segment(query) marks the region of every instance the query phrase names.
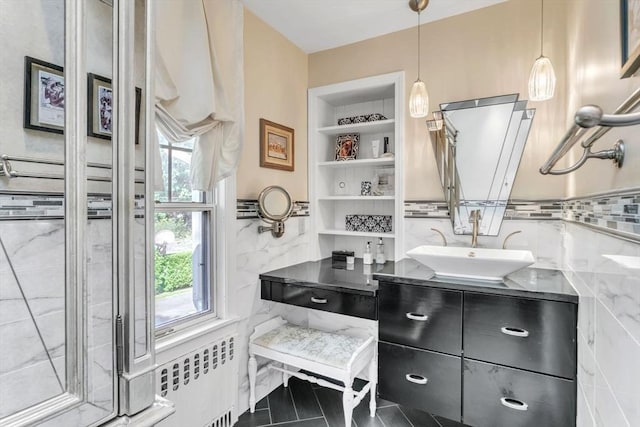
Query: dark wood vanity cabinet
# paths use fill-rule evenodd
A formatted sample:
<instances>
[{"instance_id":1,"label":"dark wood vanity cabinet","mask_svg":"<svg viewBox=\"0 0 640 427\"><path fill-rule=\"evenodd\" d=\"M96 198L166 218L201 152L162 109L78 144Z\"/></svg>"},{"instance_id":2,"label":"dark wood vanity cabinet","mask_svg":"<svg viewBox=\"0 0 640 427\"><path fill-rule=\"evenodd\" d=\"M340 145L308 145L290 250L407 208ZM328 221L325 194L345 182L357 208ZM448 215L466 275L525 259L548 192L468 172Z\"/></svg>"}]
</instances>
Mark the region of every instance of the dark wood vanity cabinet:
<instances>
[{"instance_id":1,"label":"dark wood vanity cabinet","mask_svg":"<svg viewBox=\"0 0 640 427\"><path fill-rule=\"evenodd\" d=\"M478 427L540 427L563 427L576 426L576 388L575 381L473 360L465 359L463 370L463 407L465 424Z\"/></svg>"},{"instance_id":2,"label":"dark wood vanity cabinet","mask_svg":"<svg viewBox=\"0 0 640 427\"><path fill-rule=\"evenodd\" d=\"M379 394L381 398L419 409L476 427L575 427L576 405L576 349L577 304L573 303L468 291L443 289L442 283L431 288L427 285L380 282L379 287Z\"/></svg>"},{"instance_id":3,"label":"dark wood vanity cabinet","mask_svg":"<svg viewBox=\"0 0 640 427\"><path fill-rule=\"evenodd\" d=\"M566 378L574 378L576 374L576 338L577 306L570 303L465 292L464 299L464 354L466 358L493 362L499 364Z\"/></svg>"},{"instance_id":4,"label":"dark wood vanity cabinet","mask_svg":"<svg viewBox=\"0 0 640 427\"><path fill-rule=\"evenodd\" d=\"M459 420L461 416L461 358L459 357L382 342L379 342L379 366L386 368L379 371L379 396L384 399L438 414L451 419Z\"/></svg>"},{"instance_id":5,"label":"dark wood vanity cabinet","mask_svg":"<svg viewBox=\"0 0 640 427\"><path fill-rule=\"evenodd\" d=\"M364 294L356 292L350 292L343 290L331 290L315 287L305 286L301 284L262 280L261 283L261 298L267 300L319 310L368 319L377 320L377 311L376 296L372 294Z\"/></svg>"},{"instance_id":6,"label":"dark wood vanity cabinet","mask_svg":"<svg viewBox=\"0 0 640 427\"><path fill-rule=\"evenodd\" d=\"M398 285L386 283L379 283L378 309L379 315L379 337L381 341L402 344L408 346L432 350L459 356L462 350L462 292L437 289L422 286Z\"/></svg>"}]
</instances>

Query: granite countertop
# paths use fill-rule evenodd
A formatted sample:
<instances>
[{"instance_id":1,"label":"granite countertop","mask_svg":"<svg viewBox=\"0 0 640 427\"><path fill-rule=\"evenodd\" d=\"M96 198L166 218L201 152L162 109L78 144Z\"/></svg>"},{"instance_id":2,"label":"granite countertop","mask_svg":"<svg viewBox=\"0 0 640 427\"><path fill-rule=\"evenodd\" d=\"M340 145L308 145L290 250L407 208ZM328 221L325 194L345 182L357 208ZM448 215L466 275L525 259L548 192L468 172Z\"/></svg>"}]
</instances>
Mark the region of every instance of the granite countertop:
<instances>
[{"instance_id":1,"label":"granite countertop","mask_svg":"<svg viewBox=\"0 0 640 427\"><path fill-rule=\"evenodd\" d=\"M356 259L353 269L347 269L344 263L337 267L332 261L330 257L319 261L310 261L286 267L269 272L260 274L260 280L270 280L285 283L294 283L299 285L331 290L338 289L345 292L376 296L378 286L373 277L373 272L380 272L393 273L394 262L388 262L383 266L375 264L365 266L360 258Z\"/></svg>"},{"instance_id":2,"label":"granite countertop","mask_svg":"<svg viewBox=\"0 0 640 427\"><path fill-rule=\"evenodd\" d=\"M340 291L368 295L376 295L379 281L394 283L402 283L459 290L542 299L574 303L578 303L578 295L560 270L533 268L525 268L507 276L503 282L488 282L436 277L432 270L412 259L408 258L395 262L389 261L383 265L364 265L361 258L356 259L353 269L346 269L343 264L335 265L329 257L319 261L310 261L260 274L260 279Z\"/></svg>"},{"instance_id":3,"label":"granite countertop","mask_svg":"<svg viewBox=\"0 0 640 427\"><path fill-rule=\"evenodd\" d=\"M373 276L375 280L394 283L405 283L459 290L542 299L574 303L578 303L578 294L560 270L535 268L525 268L506 276L503 282L477 281L455 278L436 277L434 271L412 259L406 258L394 263L393 270L390 274L386 268Z\"/></svg>"}]
</instances>

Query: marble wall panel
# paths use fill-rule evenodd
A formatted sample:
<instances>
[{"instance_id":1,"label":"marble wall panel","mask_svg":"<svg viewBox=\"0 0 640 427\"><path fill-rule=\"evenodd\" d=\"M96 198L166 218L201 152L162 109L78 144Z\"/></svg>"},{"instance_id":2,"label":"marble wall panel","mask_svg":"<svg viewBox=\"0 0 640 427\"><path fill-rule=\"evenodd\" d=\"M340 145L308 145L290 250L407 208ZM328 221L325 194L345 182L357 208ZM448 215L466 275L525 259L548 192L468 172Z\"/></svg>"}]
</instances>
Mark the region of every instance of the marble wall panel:
<instances>
[{"instance_id":1,"label":"marble wall panel","mask_svg":"<svg viewBox=\"0 0 640 427\"><path fill-rule=\"evenodd\" d=\"M264 225L260 220L254 219L236 220L236 269L233 281L229 286L231 312L240 318L237 352L239 367L238 413L244 412L248 407L248 377L247 372L248 350L248 340L256 325L277 316L281 316L293 323L304 325L308 324L306 309L260 300L259 274L309 260L309 239L307 217L293 217L286 221L285 234L280 238L274 238L269 232L259 234L257 230L259 225ZM275 371L258 377L256 390L258 399L262 398L281 383L283 376Z\"/></svg>"},{"instance_id":2,"label":"marble wall panel","mask_svg":"<svg viewBox=\"0 0 640 427\"><path fill-rule=\"evenodd\" d=\"M0 418L55 396L63 392L66 379L65 269L64 220L47 218L39 220L0 220L0 236L3 246L0 256L0 323L0 382L3 388L0 392ZM86 305L90 387L112 388L113 356L113 339L112 324L113 320L111 258L111 222L106 220L89 220L87 224L87 268L88 280ZM99 369L103 376L98 381L91 380L91 372Z\"/></svg>"},{"instance_id":3,"label":"marble wall panel","mask_svg":"<svg viewBox=\"0 0 640 427\"><path fill-rule=\"evenodd\" d=\"M579 387L584 396L583 403L586 407L581 416L585 419L587 413L592 414L597 426L621 426L634 425L640 417L640 392L636 386L640 381L640 320L640 244L610 235L579 224L567 223L564 238L565 253L564 262L565 275L580 294L578 351L579 355Z\"/></svg>"}]
</instances>

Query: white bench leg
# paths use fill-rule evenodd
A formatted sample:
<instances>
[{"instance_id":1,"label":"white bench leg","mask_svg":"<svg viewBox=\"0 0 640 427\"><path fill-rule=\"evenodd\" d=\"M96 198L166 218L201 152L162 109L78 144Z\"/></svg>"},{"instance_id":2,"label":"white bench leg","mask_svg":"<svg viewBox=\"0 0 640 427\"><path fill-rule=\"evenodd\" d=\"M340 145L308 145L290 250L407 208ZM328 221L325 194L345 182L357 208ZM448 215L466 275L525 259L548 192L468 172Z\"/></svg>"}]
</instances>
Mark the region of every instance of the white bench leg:
<instances>
[{"instance_id":1,"label":"white bench leg","mask_svg":"<svg viewBox=\"0 0 640 427\"><path fill-rule=\"evenodd\" d=\"M352 419L354 396L352 387L352 383L348 384L345 383L345 388L343 394L343 407L345 423L345 427L351 427L352 423Z\"/></svg>"},{"instance_id":2,"label":"white bench leg","mask_svg":"<svg viewBox=\"0 0 640 427\"><path fill-rule=\"evenodd\" d=\"M284 372L282 373L283 383L284 387L287 389L290 376L288 373ZM283 365L283 369L288 369L288 367L287 365Z\"/></svg>"},{"instance_id":3,"label":"white bench leg","mask_svg":"<svg viewBox=\"0 0 640 427\"><path fill-rule=\"evenodd\" d=\"M255 394L256 383L257 371L257 362L254 355L250 355L248 363L248 369L249 381L250 393L249 398L250 412L253 413L255 412L256 399Z\"/></svg>"},{"instance_id":4,"label":"white bench leg","mask_svg":"<svg viewBox=\"0 0 640 427\"><path fill-rule=\"evenodd\" d=\"M369 405L370 411L370 417L375 417L376 410L377 406L376 401L376 391L378 378L377 365L377 354L374 354L370 363L369 369L370 391L370 401Z\"/></svg>"}]
</instances>

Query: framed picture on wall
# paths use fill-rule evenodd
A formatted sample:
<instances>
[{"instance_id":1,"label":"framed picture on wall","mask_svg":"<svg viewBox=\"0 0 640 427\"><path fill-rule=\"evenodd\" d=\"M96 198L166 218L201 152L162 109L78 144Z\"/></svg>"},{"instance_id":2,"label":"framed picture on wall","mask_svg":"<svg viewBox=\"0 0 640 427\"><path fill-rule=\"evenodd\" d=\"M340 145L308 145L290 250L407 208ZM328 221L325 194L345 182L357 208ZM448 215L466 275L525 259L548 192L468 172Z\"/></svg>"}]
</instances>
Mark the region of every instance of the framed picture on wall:
<instances>
[{"instance_id":1,"label":"framed picture on wall","mask_svg":"<svg viewBox=\"0 0 640 427\"><path fill-rule=\"evenodd\" d=\"M620 0L621 4L621 11L620 16L622 59L621 78L626 78L631 76L637 72L640 66L640 0Z\"/></svg>"},{"instance_id":2,"label":"framed picture on wall","mask_svg":"<svg viewBox=\"0 0 640 427\"><path fill-rule=\"evenodd\" d=\"M113 99L111 79L96 74L88 73L87 124L87 134L90 136L103 139L111 140L112 136L113 112ZM135 106L135 144L139 144L139 130L141 99L141 89L136 87Z\"/></svg>"},{"instance_id":3,"label":"framed picture on wall","mask_svg":"<svg viewBox=\"0 0 640 427\"><path fill-rule=\"evenodd\" d=\"M260 167L272 168L287 171L294 171L294 129L260 118Z\"/></svg>"},{"instance_id":4,"label":"framed picture on wall","mask_svg":"<svg viewBox=\"0 0 640 427\"><path fill-rule=\"evenodd\" d=\"M65 85L63 67L30 57L25 55L25 87L23 124L24 128L61 134L63 134L65 118L64 112L65 104Z\"/></svg>"}]
</instances>

